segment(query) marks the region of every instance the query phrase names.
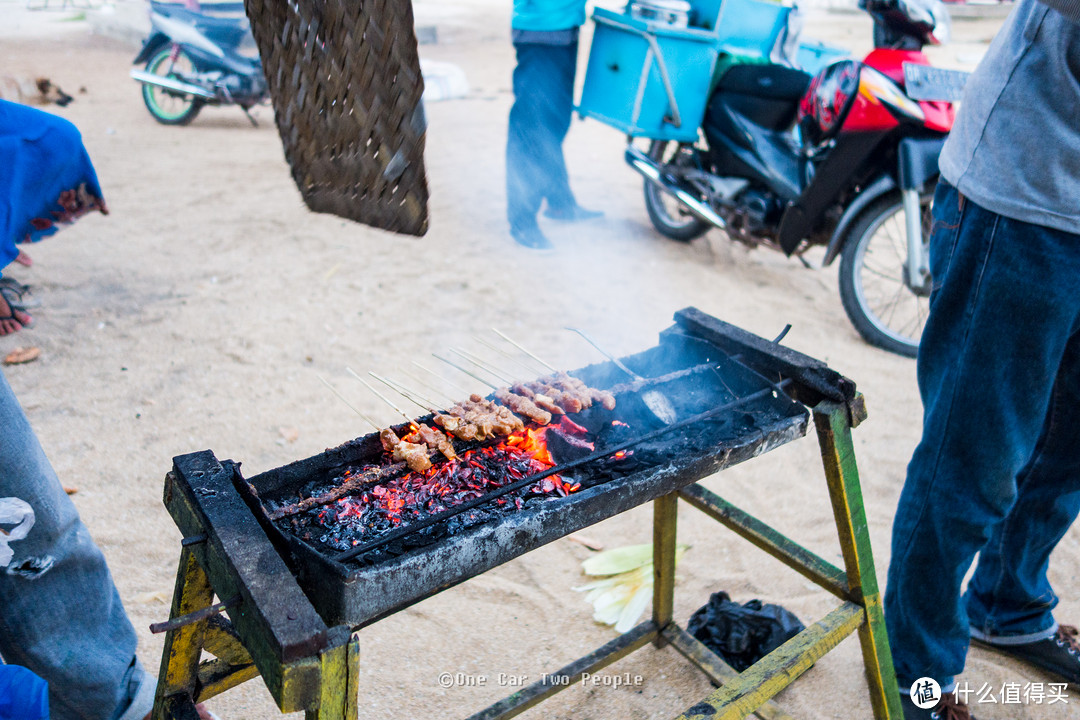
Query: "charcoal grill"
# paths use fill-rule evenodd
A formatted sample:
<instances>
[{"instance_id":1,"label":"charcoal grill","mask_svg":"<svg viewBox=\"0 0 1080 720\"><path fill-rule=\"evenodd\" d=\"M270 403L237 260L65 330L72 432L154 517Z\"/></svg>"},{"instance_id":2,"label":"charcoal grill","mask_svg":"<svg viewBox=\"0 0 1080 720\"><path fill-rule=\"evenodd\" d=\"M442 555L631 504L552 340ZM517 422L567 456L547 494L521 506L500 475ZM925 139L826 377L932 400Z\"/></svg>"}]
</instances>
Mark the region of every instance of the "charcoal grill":
<instances>
[{"instance_id":1,"label":"charcoal grill","mask_svg":"<svg viewBox=\"0 0 1080 720\"><path fill-rule=\"evenodd\" d=\"M821 363L690 308L676 313L674 326L662 332L657 346L622 361L648 379L631 383L609 362L571 372L592 387L611 389L619 401L614 411L596 406L574 418L597 440L593 449L553 448L559 475L581 489L561 497L514 494L461 512L446 511L415 533L398 530L341 544L341 537L313 534L294 504L341 480L344 470L369 463L383 451L376 434L362 437L310 458L245 479L236 462L218 459L209 451L178 456L165 480L165 504L185 536L159 678L154 720L193 718L193 704L261 674L282 712L306 711L308 719L356 718L358 640L352 632L542 545L644 503L654 502L654 597L652 618L595 652L545 677L578 679L649 643L673 645L721 687L681 717L788 717L768 700L849 634L859 629L875 719L901 717L849 432L866 414L853 383ZM672 621L677 500L682 498L843 600L838 608L740 675ZM814 417L846 568L833 566L695 483L700 479L804 436ZM475 718L493 719L514 716L567 686L565 682L541 681L478 713ZM643 407L642 392L657 389L673 400L680 421L665 427ZM618 425L621 434L607 438L607 428Z\"/></svg>"}]
</instances>

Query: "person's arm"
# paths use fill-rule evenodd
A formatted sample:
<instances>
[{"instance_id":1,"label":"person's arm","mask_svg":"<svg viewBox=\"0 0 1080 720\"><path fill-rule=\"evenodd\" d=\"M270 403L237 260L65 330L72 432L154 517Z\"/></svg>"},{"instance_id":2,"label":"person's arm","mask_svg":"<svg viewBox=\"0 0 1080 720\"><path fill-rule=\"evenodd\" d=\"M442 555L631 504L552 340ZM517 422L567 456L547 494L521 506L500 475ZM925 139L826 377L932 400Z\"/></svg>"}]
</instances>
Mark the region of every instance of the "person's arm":
<instances>
[{"instance_id":1,"label":"person's arm","mask_svg":"<svg viewBox=\"0 0 1080 720\"><path fill-rule=\"evenodd\" d=\"M1080 24L1080 0L1038 0L1058 12L1074 23Z\"/></svg>"}]
</instances>

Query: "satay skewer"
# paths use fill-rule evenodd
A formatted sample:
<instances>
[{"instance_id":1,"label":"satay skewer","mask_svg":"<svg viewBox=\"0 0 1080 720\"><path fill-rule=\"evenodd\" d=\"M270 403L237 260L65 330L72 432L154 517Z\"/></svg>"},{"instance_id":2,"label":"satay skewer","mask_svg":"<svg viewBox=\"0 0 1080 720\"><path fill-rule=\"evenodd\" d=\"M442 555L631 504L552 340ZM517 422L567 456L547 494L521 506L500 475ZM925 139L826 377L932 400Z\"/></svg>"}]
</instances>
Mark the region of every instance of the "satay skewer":
<instances>
[{"instance_id":1,"label":"satay skewer","mask_svg":"<svg viewBox=\"0 0 1080 720\"><path fill-rule=\"evenodd\" d=\"M475 365L505 384L512 384L514 381L502 374L504 372L495 367L491 364L468 352L457 348L450 348L451 351L467 361Z\"/></svg>"},{"instance_id":2,"label":"satay skewer","mask_svg":"<svg viewBox=\"0 0 1080 720\"><path fill-rule=\"evenodd\" d=\"M495 333L522 352L524 353L548 369L553 372L558 372L558 369L540 358L536 355L525 348L505 334L495 328L491 328Z\"/></svg>"},{"instance_id":3,"label":"satay skewer","mask_svg":"<svg viewBox=\"0 0 1080 720\"><path fill-rule=\"evenodd\" d=\"M432 352L433 357L438 359L465 374L482 383L492 389L497 389L497 386L468 370L464 368L452 361Z\"/></svg>"},{"instance_id":4,"label":"satay skewer","mask_svg":"<svg viewBox=\"0 0 1080 720\"><path fill-rule=\"evenodd\" d=\"M521 360L478 335L474 335L473 339L491 350L508 359L524 369L532 376L536 374L535 369L529 366Z\"/></svg>"},{"instance_id":5,"label":"satay skewer","mask_svg":"<svg viewBox=\"0 0 1080 720\"><path fill-rule=\"evenodd\" d=\"M373 427L377 431L381 430L380 426L369 417L353 405L324 378L321 375L317 375L318 379L341 401L354 412Z\"/></svg>"},{"instance_id":6,"label":"satay skewer","mask_svg":"<svg viewBox=\"0 0 1080 720\"><path fill-rule=\"evenodd\" d=\"M399 371L409 380L417 383L440 396L442 399L432 404L446 405L447 403L451 404L456 401L451 395L429 383L414 374L406 372L399 368ZM421 397L418 393L416 397Z\"/></svg>"},{"instance_id":7,"label":"satay skewer","mask_svg":"<svg viewBox=\"0 0 1080 720\"><path fill-rule=\"evenodd\" d=\"M468 395L471 391L464 387L446 378L415 361L411 361L413 365L441 380L452 387L457 391Z\"/></svg>"},{"instance_id":8,"label":"satay skewer","mask_svg":"<svg viewBox=\"0 0 1080 720\"><path fill-rule=\"evenodd\" d=\"M346 367L346 371L362 383L373 393L402 416L410 425L415 425L415 421L406 412L385 396L358 374L350 368Z\"/></svg>"},{"instance_id":9,"label":"satay skewer","mask_svg":"<svg viewBox=\"0 0 1080 720\"><path fill-rule=\"evenodd\" d=\"M451 439L439 431L409 418L410 427L423 442L426 447L440 452L449 460L456 460L457 456ZM418 402L386 379L369 370L370 375L413 402ZM392 445L395 455L401 455L408 461L408 448L403 447L399 449L399 445L393 442L393 438L388 435L384 438ZM422 407L431 411L436 419L441 419L438 411L418 403ZM388 402L390 401L365 382L371 390ZM421 464L414 459L410 466ZM410 445L410 443L400 441L402 446ZM394 405L396 409L404 415L404 411ZM363 382L363 378L356 377Z\"/></svg>"},{"instance_id":10,"label":"satay skewer","mask_svg":"<svg viewBox=\"0 0 1080 720\"><path fill-rule=\"evenodd\" d=\"M398 383L371 371L368 374L404 397L415 405L429 412L434 413L439 412L434 407L434 403L430 400Z\"/></svg>"}]
</instances>

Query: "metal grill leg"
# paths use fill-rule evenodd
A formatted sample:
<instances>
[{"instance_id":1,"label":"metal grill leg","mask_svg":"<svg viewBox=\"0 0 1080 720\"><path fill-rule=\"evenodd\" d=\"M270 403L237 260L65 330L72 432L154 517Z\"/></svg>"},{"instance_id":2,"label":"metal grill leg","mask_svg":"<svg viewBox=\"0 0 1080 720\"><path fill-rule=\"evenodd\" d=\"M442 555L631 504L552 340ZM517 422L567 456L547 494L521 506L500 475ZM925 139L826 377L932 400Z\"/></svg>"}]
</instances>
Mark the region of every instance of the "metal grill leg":
<instances>
[{"instance_id":1,"label":"metal grill leg","mask_svg":"<svg viewBox=\"0 0 1080 720\"><path fill-rule=\"evenodd\" d=\"M358 716L358 707L359 639L345 626L340 626L330 630L336 637L330 641L330 646L320 654L321 672L320 703L318 709L308 710L305 714L306 720L356 720Z\"/></svg>"},{"instance_id":2,"label":"metal grill leg","mask_svg":"<svg viewBox=\"0 0 1080 720\"><path fill-rule=\"evenodd\" d=\"M677 527L677 493L672 493L654 500L653 562L654 567L653 622L657 628L661 630L671 623L673 616L673 602L675 575L675 562ZM664 646L668 641L659 634L653 643L658 647Z\"/></svg>"},{"instance_id":3,"label":"metal grill leg","mask_svg":"<svg viewBox=\"0 0 1080 720\"><path fill-rule=\"evenodd\" d=\"M814 408L814 418L849 587L854 598L863 605L866 620L858 629L875 720L896 720L903 717L894 669L885 626L881 599L874 567L868 528L851 437L851 424L847 408L839 404L823 403Z\"/></svg>"},{"instance_id":4,"label":"metal grill leg","mask_svg":"<svg viewBox=\"0 0 1080 720\"><path fill-rule=\"evenodd\" d=\"M197 688L199 664L207 621L203 620L166 632L164 647L153 711L151 720L186 720L190 717L195 717L194 699ZM197 560L194 549L186 547L181 552L170 617L176 618L212 605L213 593L208 577Z\"/></svg>"}]
</instances>

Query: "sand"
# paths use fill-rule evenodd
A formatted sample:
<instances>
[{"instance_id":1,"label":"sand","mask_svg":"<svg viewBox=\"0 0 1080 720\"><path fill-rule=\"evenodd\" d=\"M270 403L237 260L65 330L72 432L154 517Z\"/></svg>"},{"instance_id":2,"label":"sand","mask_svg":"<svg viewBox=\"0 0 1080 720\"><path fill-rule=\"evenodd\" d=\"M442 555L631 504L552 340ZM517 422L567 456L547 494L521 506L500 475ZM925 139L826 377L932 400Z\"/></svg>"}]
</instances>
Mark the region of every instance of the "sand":
<instances>
[{"instance_id":1,"label":"sand","mask_svg":"<svg viewBox=\"0 0 1080 720\"><path fill-rule=\"evenodd\" d=\"M866 346L848 322L839 301L835 267L816 271L769 251L748 251L715 231L689 245L667 241L652 230L643 206L640 180L622 161L623 136L595 121L575 122L565 146L574 187L582 205L605 210L605 221L574 228L543 224L558 252L543 256L514 246L504 228L503 157L513 58L504 4L478 0L447 6L421 2L419 8L438 21L439 43L423 47L424 57L461 66L473 87L467 99L429 104L427 166L431 188L431 230L423 239L396 236L305 209L289 175L269 108L258 109L254 128L238 109L207 108L189 128L164 127L152 121L127 73L135 50L87 33L82 23L55 24L56 32L0 38L0 64L5 73L49 76L69 92L85 87L73 105L54 111L78 124L97 167L111 214L90 217L30 250L36 264L5 271L32 286L42 303L35 328L0 340L0 353L28 343L43 348L40 360L4 370L63 482L79 489L73 500L106 555L139 638L139 656L156 673L163 641L146 627L167 617L181 536L161 502L162 481L174 455L205 449L241 462L248 476L314 454L369 430L317 381L322 374L380 422L393 422L395 414L348 377L344 367L389 372L499 326L562 367L573 368L601 359L563 325L583 327L619 355L650 347L680 307L692 306L769 338L791 323L785 344L821 359L857 382L871 413L854 437L879 579L888 568L891 520L907 463L921 431L914 362ZM591 620L591 608L570 588L583 582L579 564L591 551L562 539L361 631L360 717L463 717L515 689L498 683L499 673L537 678L606 643L615 633ZM692 544L679 568L675 615L682 622L716 590L782 604L810 623L832 610L834 598L686 506L680 510L680 540ZM837 564L841 562L816 444L812 437L704 481L714 490ZM640 686L616 689L575 687L524 717L589 719L673 717L711 690L706 678L670 649L643 649L605 672L641 675ZM795 717L857 719L871 716L858 645L852 637L776 698ZM1072 530L1061 543L1051 567L1064 621L1080 619L1080 535ZM208 702L224 718L272 718L278 710L260 681L253 681ZM974 686L1044 680L1026 668L974 649L962 680ZM870 23L863 15L813 15L809 33L863 51L869 48ZM649 541L651 510L641 507L586 531L609 547ZM958 42L934 56L942 64L971 66L995 29L993 22L957 25ZM978 705L980 718L1080 718L1071 705ZM441 688L442 672L488 676L488 684Z\"/></svg>"}]
</instances>

